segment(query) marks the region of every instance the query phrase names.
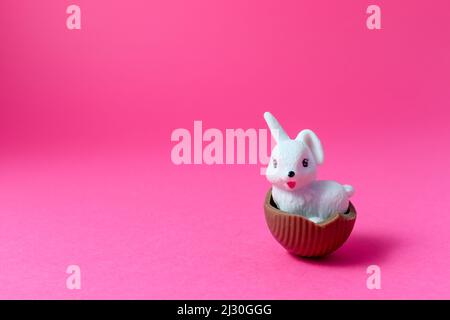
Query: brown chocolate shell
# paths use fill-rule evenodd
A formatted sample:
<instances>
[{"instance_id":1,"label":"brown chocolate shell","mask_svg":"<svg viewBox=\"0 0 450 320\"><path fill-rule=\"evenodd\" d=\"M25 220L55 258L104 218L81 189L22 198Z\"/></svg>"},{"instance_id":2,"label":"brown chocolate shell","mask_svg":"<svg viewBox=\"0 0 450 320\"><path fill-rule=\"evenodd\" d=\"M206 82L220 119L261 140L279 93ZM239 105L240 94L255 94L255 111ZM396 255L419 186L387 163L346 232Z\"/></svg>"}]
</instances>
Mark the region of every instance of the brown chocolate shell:
<instances>
[{"instance_id":1,"label":"brown chocolate shell","mask_svg":"<svg viewBox=\"0 0 450 320\"><path fill-rule=\"evenodd\" d=\"M333 215L326 221L319 223L315 223L302 216L288 213L278 209L272 198L272 188L267 193L264 204L265 217L268 226L275 239L289 252L295 255L306 257L318 257L327 255L338 249L349 237L353 229L356 219L356 210L351 202L349 206L349 210L346 213Z\"/></svg>"}]
</instances>

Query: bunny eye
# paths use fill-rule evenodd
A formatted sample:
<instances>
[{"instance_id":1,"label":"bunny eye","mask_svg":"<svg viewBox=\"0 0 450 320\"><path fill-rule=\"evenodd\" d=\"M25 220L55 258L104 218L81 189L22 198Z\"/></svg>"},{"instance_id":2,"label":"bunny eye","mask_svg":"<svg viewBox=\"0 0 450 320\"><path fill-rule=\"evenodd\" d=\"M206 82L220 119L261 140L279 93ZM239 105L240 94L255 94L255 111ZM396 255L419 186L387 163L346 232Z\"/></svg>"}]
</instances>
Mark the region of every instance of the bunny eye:
<instances>
[{"instance_id":1,"label":"bunny eye","mask_svg":"<svg viewBox=\"0 0 450 320\"><path fill-rule=\"evenodd\" d=\"M304 159L302 162L303 167L308 167L308 159Z\"/></svg>"},{"instance_id":2,"label":"bunny eye","mask_svg":"<svg viewBox=\"0 0 450 320\"><path fill-rule=\"evenodd\" d=\"M276 170L278 163L276 159L273 159L273 166Z\"/></svg>"}]
</instances>

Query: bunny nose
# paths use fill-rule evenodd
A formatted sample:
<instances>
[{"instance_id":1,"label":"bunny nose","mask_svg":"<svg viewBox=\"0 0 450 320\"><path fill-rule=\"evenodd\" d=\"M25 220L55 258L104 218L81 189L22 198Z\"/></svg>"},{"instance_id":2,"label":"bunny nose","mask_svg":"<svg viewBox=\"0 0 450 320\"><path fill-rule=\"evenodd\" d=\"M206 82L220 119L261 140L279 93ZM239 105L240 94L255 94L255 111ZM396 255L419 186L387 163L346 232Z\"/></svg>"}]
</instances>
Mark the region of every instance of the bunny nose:
<instances>
[{"instance_id":1,"label":"bunny nose","mask_svg":"<svg viewBox=\"0 0 450 320\"><path fill-rule=\"evenodd\" d=\"M295 176L295 172L293 171L289 171L288 176L292 178L293 177Z\"/></svg>"}]
</instances>

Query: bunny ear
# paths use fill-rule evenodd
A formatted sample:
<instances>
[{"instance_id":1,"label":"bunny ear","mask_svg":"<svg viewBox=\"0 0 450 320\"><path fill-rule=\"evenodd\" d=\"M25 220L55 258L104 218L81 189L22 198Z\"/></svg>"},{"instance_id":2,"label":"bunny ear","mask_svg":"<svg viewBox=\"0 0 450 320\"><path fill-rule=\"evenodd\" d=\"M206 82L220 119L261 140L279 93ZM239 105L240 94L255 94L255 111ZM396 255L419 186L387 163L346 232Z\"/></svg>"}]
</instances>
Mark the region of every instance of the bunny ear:
<instances>
[{"instance_id":1,"label":"bunny ear","mask_svg":"<svg viewBox=\"0 0 450 320\"><path fill-rule=\"evenodd\" d=\"M312 131L308 129L304 129L306 130L303 130L297 135L296 140L304 143L308 146L312 153L315 159L317 164L322 164L324 160L324 155L322 146L320 141L316 134Z\"/></svg>"},{"instance_id":2,"label":"bunny ear","mask_svg":"<svg viewBox=\"0 0 450 320\"><path fill-rule=\"evenodd\" d=\"M272 135L277 143L281 141L288 140L290 139L275 117L269 112L264 112L264 117Z\"/></svg>"}]
</instances>

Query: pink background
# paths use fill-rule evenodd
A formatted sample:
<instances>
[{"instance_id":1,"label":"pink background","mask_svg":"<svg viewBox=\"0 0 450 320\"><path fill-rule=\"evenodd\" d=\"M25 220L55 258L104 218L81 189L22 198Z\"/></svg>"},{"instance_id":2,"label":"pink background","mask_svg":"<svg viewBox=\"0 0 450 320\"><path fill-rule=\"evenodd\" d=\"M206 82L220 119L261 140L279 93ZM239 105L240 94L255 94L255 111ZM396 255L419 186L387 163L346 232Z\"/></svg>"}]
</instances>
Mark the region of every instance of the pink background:
<instances>
[{"instance_id":1,"label":"pink background","mask_svg":"<svg viewBox=\"0 0 450 320\"><path fill-rule=\"evenodd\" d=\"M1 0L0 13L0 298L113 299L193 299L197 298L312 299L450 298L450 167L449 130L450 74L450 3L446 0L420 1L343 1L139 0L121 1ZM292 136L305 127L315 130L323 142L327 158L319 177L354 185L357 191L353 201L360 215L350 239L338 252L322 260L301 260L286 253L272 237L265 225L262 203L269 184L259 173L259 165L174 166L170 160L170 133L178 127L192 130L193 120L202 120L205 128L266 128L261 113L272 110ZM382 8L382 30L372 32L366 28L366 6L376 3ZM66 7L75 2L82 9L82 30L72 32L66 28ZM82 290L67 290L65 269L72 263L81 266ZM366 289L366 268L375 263L382 269L382 290Z\"/></svg>"}]
</instances>

